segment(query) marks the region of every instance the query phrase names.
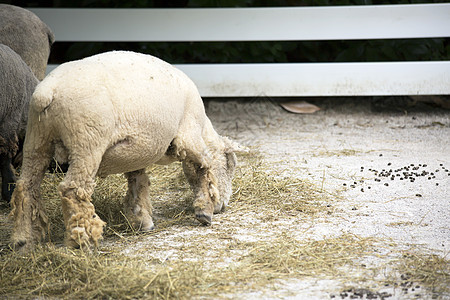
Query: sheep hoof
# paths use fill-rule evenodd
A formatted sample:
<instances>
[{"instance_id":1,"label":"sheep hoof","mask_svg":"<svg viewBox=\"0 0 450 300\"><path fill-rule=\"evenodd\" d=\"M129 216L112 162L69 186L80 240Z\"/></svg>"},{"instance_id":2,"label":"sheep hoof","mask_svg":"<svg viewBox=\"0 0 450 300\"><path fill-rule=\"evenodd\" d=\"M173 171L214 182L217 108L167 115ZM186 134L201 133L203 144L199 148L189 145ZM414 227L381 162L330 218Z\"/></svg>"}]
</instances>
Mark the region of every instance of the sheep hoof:
<instances>
[{"instance_id":1,"label":"sheep hoof","mask_svg":"<svg viewBox=\"0 0 450 300\"><path fill-rule=\"evenodd\" d=\"M196 219L203 225L207 226L211 225L212 219L212 217L203 213L197 213L196 215Z\"/></svg>"},{"instance_id":2,"label":"sheep hoof","mask_svg":"<svg viewBox=\"0 0 450 300\"><path fill-rule=\"evenodd\" d=\"M150 225L146 226L142 226L140 229L140 231L144 232L148 232L154 230L155 228L154 224L153 223Z\"/></svg>"}]
</instances>

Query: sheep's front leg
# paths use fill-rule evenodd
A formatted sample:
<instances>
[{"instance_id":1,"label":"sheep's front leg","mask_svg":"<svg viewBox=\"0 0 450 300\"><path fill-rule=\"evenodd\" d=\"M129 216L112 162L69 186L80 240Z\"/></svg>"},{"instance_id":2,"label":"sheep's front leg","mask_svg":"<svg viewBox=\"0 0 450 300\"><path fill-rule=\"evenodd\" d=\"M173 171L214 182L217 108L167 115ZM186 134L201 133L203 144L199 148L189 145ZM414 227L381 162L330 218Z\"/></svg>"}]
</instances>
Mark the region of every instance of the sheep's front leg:
<instances>
[{"instance_id":1,"label":"sheep's front leg","mask_svg":"<svg viewBox=\"0 0 450 300\"><path fill-rule=\"evenodd\" d=\"M102 151L98 153L89 153L89 156L77 156L72 159L66 176L60 184L58 188L62 202L62 208L66 231L66 235L65 242L67 246L75 248L89 248L92 246L98 247L98 241L102 238L103 228L105 224L96 213L94 206L91 202L91 196L94 190L95 184L95 177L101 158Z\"/></svg>"},{"instance_id":2,"label":"sheep's front leg","mask_svg":"<svg viewBox=\"0 0 450 300\"><path fill-rule=\"evenodd\" d=\"M220 196L217 187L217 180L208 168L203 168L198 164L187 161L183 161L183 170L190 185L194 193L195 197L193 205L194 207L195 215L198 221L204 225L210 225L212 221L212 217L218 202L220 201Z\"/></svg>"},{"instance_id":3,"label":"sheep's front leg","mask_svg":"<svg viewBox=\"0 0 450 300\"><path fill-rule=\"evenodd\" d=\"M124 200L125 213L130 220L132 225L137 229L144 231L148 231L154 229L154 225L152 219L152 208L149 196L149 190L150 182L144 168L136 171L125 173L125 175L128 181L128 190Z\"/></svg>"}]
</instances>

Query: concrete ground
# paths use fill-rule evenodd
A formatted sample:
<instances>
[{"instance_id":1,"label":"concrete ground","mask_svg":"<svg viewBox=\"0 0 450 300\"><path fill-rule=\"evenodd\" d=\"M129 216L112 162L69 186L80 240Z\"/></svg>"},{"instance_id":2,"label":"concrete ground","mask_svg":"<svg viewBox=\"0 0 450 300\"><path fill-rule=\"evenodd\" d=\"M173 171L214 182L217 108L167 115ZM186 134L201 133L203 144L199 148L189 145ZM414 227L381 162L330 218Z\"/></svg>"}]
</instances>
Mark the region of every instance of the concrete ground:
<instances>
[{"instance_id":1,"label":"concrete ground","mask_svg":"<svg viewBox=\"0 0 450 300\"><path fill-rule=\"evenodd\" d=\"M413 245L448 258L450 244L450 111L430 104L414 102L408 98L352 98L318 99L311 101L322 109L314 114L293 114L282 109L276 100L256 98L252 100L208 101L206 105L208 115L219 133L229 136L240 143L258 150L272 166L282 174L311 180L324 190L339 193L344 200L336 202L340 211L324 222L318 222L308 231L307 235L319 238L341 233L353 233L359 236L369 236L392 239L398 246L407 248ZM307 288L296 288L299 292L291 298L320 297L321 284L316 283L307 284ZM283 294L273 294L266 297L283 298ZM404 299L405 295L398 295L393 298ZM284 289L292 289L287 282ZM433 295L421 295L426 299Z\"/></svg>"}]
</instances>

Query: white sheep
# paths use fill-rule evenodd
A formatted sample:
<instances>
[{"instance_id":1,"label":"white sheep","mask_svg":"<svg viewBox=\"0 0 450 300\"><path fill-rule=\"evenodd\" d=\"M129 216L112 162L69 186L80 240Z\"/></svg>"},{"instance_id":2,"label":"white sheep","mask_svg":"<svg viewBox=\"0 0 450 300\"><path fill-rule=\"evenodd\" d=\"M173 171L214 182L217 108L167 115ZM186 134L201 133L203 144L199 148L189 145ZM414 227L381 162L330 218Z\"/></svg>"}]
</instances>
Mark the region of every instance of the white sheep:
<instances>
[{"instance_id":1,"label":"white sheep","mask_svg":"<svg viewBox=\"0 0 450 300\"><path fill-rule=\"evenodd\" d=\"M23 58L25 62L33 71L36 77L41 81L45 76L47 63L49 56L51 47L54 41L54 35L48 26L38 18L35 14L28 10L16 6L4 4L0 4L0 43L7 45Z\"/></svg>"},{"instance_id":2,"label":"white sheep","mask_svg":"<svg viewBox=\"0 0 450 300\"><path fill-rule=\"evenodd\" d=\"M96 245L102 234L104 223L95 212L91 199L95 183L95 176L105 177L110 174L124 173L128 181L128 191L124 201L126 212L136 226L143 230L150 230L154 227L148 190L149 180L144 169L153 163L167 164L177 160L182 161L184 172L194 192L194 208L196 218L203 224L210 224L213 213L217 213L225 208L231 195L231 182L236 164L235 152L240 148L234 142L217 134L205 113L203 102L195 85L185 74L162 60L148 55L121 51L114 51L60 65L37 86L30 104L29 119L24 147L23 170L12 197L14 225L12 240L15 246L31 245L43 238L47 227L47 219L40 199L39 188L47 166L53 155L60 161L68 160L69 164L68 172L58 188L61 199L66 231L66 245L73 247Z\"/></svg>"}]
</instances>

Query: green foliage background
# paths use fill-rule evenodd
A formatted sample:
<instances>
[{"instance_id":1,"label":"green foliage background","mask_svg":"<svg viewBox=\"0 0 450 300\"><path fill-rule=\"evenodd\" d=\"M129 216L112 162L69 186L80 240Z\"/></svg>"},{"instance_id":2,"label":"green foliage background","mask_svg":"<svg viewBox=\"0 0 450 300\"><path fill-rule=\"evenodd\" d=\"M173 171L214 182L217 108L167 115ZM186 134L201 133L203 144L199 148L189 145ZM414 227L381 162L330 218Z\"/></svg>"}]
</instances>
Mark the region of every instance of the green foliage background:
<instances>
[{"instance_id":1,"label":"green foliage background","mask_svg":"<svg viewBox=\"0 0 450 300\"><path fill-rule=\"evenodd\" d=\"M53 48L49 63L60 63L81 58L110 50L130 50L154 55L172 63L227 63L318 62L415 61L436 60L450 60L450 38L436 38L431 39L372 40L340 41L288 41L273 42L269 41L257 42L187 42L171 43L167 42L149 43L145 42L131 43L108 43L104 42L92 43L56 43ZM404 4L419 3L444 3L448 1L387 0L376 1L366 0L339 0L335 1L327 0L283 0L279 1L259 0L180 0L176 1L154 0L131 0L127 1L115 0L13 0L1 2L27 7L98 7L121 8L193 7L256 7L279 6L310 6L355 5Z\"/></svg>"}]
</instances>

